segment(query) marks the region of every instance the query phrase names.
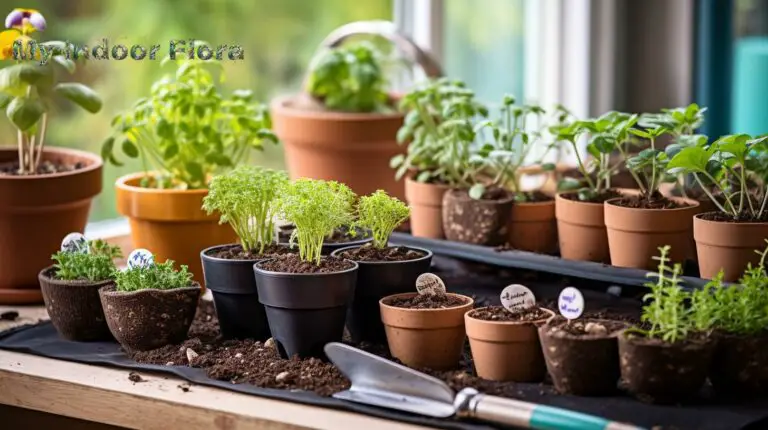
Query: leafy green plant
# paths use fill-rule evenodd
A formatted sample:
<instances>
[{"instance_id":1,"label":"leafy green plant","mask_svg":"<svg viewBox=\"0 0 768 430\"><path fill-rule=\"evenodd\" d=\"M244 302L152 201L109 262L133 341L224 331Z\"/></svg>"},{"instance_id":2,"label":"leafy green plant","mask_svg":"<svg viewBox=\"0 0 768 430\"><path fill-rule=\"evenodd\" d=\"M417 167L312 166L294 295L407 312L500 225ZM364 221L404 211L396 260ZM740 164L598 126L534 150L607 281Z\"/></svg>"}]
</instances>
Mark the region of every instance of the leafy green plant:
<instances>
[{"instance_id":1,"label":"leafy green plant","mask_svg":"<svg viewBox=\"0 0 768 430\"><path fill-rule=\"evenodd\" d=\"M356 197L353 191L342 183L305 178L301 178L287 184L280 193L280 198L278 202L278 211L281 217L295 226L291 238L291 244L298 240L299 255L302 260L320 264L322 247L325 237L333 233L336 228L351 225L354 221L353 207Z\"/></svg>"},{"instance_id":2,"label":"leafy green plant","mask_svg":"<svg viewBox=\"0 0 768 430\"><path fill-rule=\"evenodd\" d=\"M379 190L370 195L361 197L358 203L358 225L369 228L372 232L373 236L373 247L382 249L387 247L389 238L393 231L410 216L410 210L408 206L396 198L389 196L384 190Z\"/></svg>"},{"instance_id":3,"label":"leafy green plant","mask_svg":"<svg viewBox=\"0 0 768 430\"><path fill-rule=\"evenodd\" d=\"M72 82L60 82L61 73L73 74L77 65L65 55L66 43L57 41L37 42L30 37L32 33L44 30L46 26L44 18L37 11L17 9L11 12L6 20L10 29L0 33L0 60L13 57L13 62L0 70L0 109L4 109L7 117L17 132L19 175L32 175L37 173L46 141L46 134L50 112L58 97L64 97L89 113L98 113L102 107L102 101L96 92L83 84Z\"/></svg>"},{"instance_id":4,"label":"leafy green plant","mask_svg":"<svg viewBox=\"0 0 768 430\"><path fill-rule=\"evenodd\" d=\"M663 125L658 125L653 128L642 130L638 128L633 128L629 129L629 133L649 141L649 147L641 151L636 155L631 157L626 160L626 165L636 182L641 192L644 199L648 201L655 201L663 198L659 192L659 188L663 182L675 182L675 177L667 174L667 166L669 158L664 150L657 148L658 139L663 136L670 133L670 129ZM642 122L643 117L639 118Z\"/></svg>"},{"instance_id":5,"label":"leafy green plant","mask_svg":"<svg viewBox=\"0 0 768 430\"><path fill-rule=\"evenodd\" d=\"M389 98L385 89L388 83L384 76L382 64L383 53L372 43L364 41L328 49L320 54L310 67L307 90L311 96L320 101L328 108L332 110L354 112L385 112L393 110L389 104Z\"/></svg>"},{"instance_id":6,"label":"leafy green plant","mask_svg":"<svg viewBox=\"0 0 768 430\"><path fill-rule=\"evenodd\" d=\"M94 240L88 242L88 253L76 252L70 252L60 251L52 255L52 259L56 262L54 265L54 275L56 279L68 281L81 281L98 282L113 278L116 267L113 259L122 258L122 253L119 247L110 245L102 240Z\"/></svg>"},{"instance_id":7,"label":"leafy green plant","mask_svg":"<svg viewBox=\"0 0 768 430\"><path fill-rule=\"evenodd\" d=\"M203 208L209 215L217 211L221 214L220 219L220 224L229 223L237 234L239 238L244 251L258 250L259 254L263 253L266 246L272 243L275 238L275 228L274 219L276 210L275 203L279 192L289 182L286 172L251 166L241 166L228 173L216 176L210 181L208 194L203 201Z\"/></svg>"},{"instance_id":8,"label":"leafy green plant","mask_svg":"<svg viewBox=\"0 0 768 430\"><path fill-rule=\"evenodd\" d=\"M181 265L179 270L175 270L174 266L175 262L167 259L164 263L154 264L144 267L139 266L121 271L114 271L115 282L117 291L129 292L147 289L154 289L167 290L192 286L192 275L188 270L187 265Z\"/></svg>"},{"instance_id":9,"label":"leafy green plant","mask_svg":"<svg viewBox=\"0 0 768 430\"><path fill-rule=\"evenodd\" d=\"M223 68L217 60L178 60L175 74L164 77L152 85L150 96L137 101L132 109L117 115L112 119L113 133L102 145L102 157L115 165L122 165L114 156L115 146L119 141L123 153L129 158L141 158L146 174L141 186L154 188L205 189L213 174L230 169L246 160L252 150L262 151L264 142L277 143L277 138L271 130L271 120L267 106L253 101L253 96L250 90L236 90L227 98L219 90L210 67Z\"/></svg>"}]
</instances>

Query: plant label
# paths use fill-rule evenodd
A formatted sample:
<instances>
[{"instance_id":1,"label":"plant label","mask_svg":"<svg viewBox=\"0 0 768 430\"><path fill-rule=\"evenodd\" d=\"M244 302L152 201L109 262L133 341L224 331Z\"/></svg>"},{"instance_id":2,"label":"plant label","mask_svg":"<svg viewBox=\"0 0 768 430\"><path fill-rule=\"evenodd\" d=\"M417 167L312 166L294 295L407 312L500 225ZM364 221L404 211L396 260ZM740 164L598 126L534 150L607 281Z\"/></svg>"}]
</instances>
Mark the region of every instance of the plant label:
<instances>
[{"instance_id":1,"label":"plant label","mask_svg":"<svg viewBox=\"0 0 768 430\"><path fill-rule=\"evenodd\" d=\"M418 293L424 295L444 295L446 292L446 288L444 283L441 278L431 273L424 273L419 275L416 281L416 288Z\"/></svg>"},{"instance_id":2,"label":"plant label","mask_svg":"<svg viewBox=\"0 0 768 430\"><path fill-rule=\"evenodd\" d=\"M532 291L523 285L519 284L513 284L504 288L500 296L501 303L504 308L511 312L515 312L535 306L536 300Z\"/></svg>"},{"instance_id":3,"label":"plant label","mask_svg":"<svg viewBox=\"0 0 768 430\"><path fill-rule=\"evenodd\" d=\"M569 320L577 319L582 315L585 303L582 293L576 287L567 287L559 294L558 304L558 308L561 315Z\"/></svg>"},{"instance_id":4,"label":"plant label","mask_svg":"<svg viewBox=\"0 0 768 430\"><path fill-rule=\"evenodd\" d=\"M65 252L74 253L89 253L89 248L88 241L84 235L78 232L73 232L64 237L61 244L61 251Z\"/></svg>"},{"instance_id":5,"label":"plant label","mask_svg":"<svg viewBox=\"0 0 768 430\"><path fill-rule=\"evenodd\" d=\"M130 253L127 259L127 265L129 269L138 268L145 268L154 265L154 258L151 252L145 249L136 249Z\"/></svg>"}]
</instances>

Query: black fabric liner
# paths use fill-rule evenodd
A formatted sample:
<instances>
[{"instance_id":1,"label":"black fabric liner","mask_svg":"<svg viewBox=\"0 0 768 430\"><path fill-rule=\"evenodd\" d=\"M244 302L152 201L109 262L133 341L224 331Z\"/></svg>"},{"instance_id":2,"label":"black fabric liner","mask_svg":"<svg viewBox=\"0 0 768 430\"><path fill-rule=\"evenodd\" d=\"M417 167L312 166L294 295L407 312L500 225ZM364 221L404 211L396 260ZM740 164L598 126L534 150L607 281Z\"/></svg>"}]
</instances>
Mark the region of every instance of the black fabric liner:
<instances>
[{"instance_id":1,"label":"black fabric liner","mask_svg":"<svg viewBox=\"0 0 768 430\"><path fill-rule=\"evenodd\" d=\"M323 397L308 392L261 388L245 384L235 384L208 378L203 370L187 367L138 364L127 357L116 343L105 342L79 343L61 339L49 321L38 324L16 328L0 333L0 348L24 353L76 362L143 371L150 371L173 375L195 384L210 386L275 399L354 412L382 418L446 429L489 429L497 427L475 422L452 419L440 420ZM713 430L744 429L768 429L768 399L760 399L741 404L721 405L702 399L697 405L681 406L660 406L643 404L627 396L593 398L550 394L550 390L543 390L541 384L515 384L521 400L565 408L650 428ZM602 292L611 284L592 281L584 282L546 274L535 274L529 271L501 270L490 266L436 256L432 272L439 274L451 291L474 295L479 306L498 303L499 290L511 283L523 283L534 291L538 301L543 303L556 297L564 285L575 285L582 289L587 303L587 311L606 308L636 311L639 304L636 298L643 290L624 289L625 298L613 297ZM183 399L184 393L179 389L179 397Z\"/></svg>"}]
</instances>

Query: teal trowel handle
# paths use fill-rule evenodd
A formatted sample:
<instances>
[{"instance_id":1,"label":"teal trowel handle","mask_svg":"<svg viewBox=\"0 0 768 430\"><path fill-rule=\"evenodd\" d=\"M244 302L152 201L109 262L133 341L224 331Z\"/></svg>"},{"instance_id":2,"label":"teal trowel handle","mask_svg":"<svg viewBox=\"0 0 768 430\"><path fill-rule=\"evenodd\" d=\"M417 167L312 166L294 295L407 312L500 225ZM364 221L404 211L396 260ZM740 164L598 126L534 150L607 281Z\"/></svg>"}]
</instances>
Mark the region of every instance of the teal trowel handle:
<instances>
[{"instance_id":1,"label":"teal trowel handle","mask_svg":"<svg viewBox=\"0 0 768 430\"><path fill-rule=\"evenodd\" d=\"M457 410L457 414L464 417L469 417L481 420L531 429L544 430L646 430L641 427L607 420L603 418L559 408L541 405L510 399L481 394L469 387L460 392L456 398L455 406Z\"/></svg>"}]
</instances>

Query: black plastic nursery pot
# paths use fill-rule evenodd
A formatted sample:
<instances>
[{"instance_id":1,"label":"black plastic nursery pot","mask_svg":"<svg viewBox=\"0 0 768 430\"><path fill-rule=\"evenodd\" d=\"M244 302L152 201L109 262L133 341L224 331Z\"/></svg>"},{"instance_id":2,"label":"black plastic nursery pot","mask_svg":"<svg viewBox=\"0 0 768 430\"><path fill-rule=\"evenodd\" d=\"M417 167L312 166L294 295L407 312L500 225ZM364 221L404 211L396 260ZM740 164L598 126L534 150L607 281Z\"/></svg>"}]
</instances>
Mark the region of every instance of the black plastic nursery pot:
<instances>
[{"instance_id":1,"label":"black plastic nursery pot","mask_svg":"<svg viewBox=\"0 0 768 430\"><path fill-rule=\"evenodd\" d=\"M370 231L359 228L355 228L357 233L355 237L349 237L349 240L341 239L330 240L326 238L323 243L321 251L321 255L329 255L339 249L352 246L361 246L367 243L372 242L373 238ZM280 229L278 233L278 241L280 245L290 246L290 238L293 227L289 226ZM343 234L344 230L342 229L337 231L336 235ZM294 243L294 249L297 247Z\"/></svg>"},{"instance_id":2,"label":"black plastic nursery pot","mask_svg":"<svg viewBox=\"0 0 768 430\"><path fill-rule=\"evenodd\" d=\"M727 398L737 397L742 398L751 397L768 393L768 333L756 336L743 336L728 334L717 335L717 342L711 366L709 378L717 394Z\"/></svg>"},{"instance_id":3,"label":"black plastic nursery pot","mask_svg":"<svg viewBox=\"0 0 768 430\"><path fill-rule=\"evenodd\" d=\"M328 273L293 273L275 272L262 269L260 265L269 260L265 260L252 266L256 281L259 300L265 307L267 319L272 335L281 357L288 358L292 356L326 358L322 348L328 343L341 341L343 334L348 305L352 300L357 280L358 264L353 262L353 267L343 271Z\"/></svg>"},{"instance_id":4,"label":"black plastic nursery pot","mask_svg":"<svg viewBox=\"0 0 768 430\"><path fill-rule=\"evenodd\" d=\"M376 342L386 342L386 335L381 319L379 301L386 296L414 291L417 277L430 270L433 254L430 250L414 247L406 247L409 251L414 251L424 254L419 258L410 260L394 261L356 261L359 266L356 286L352 303L348 311L346 324L353 342L359 343L363 341ZM336 250L331 255L340 257L342 253L356 249L361 246L351 246Z\"/></svg>"}]
</instances>

